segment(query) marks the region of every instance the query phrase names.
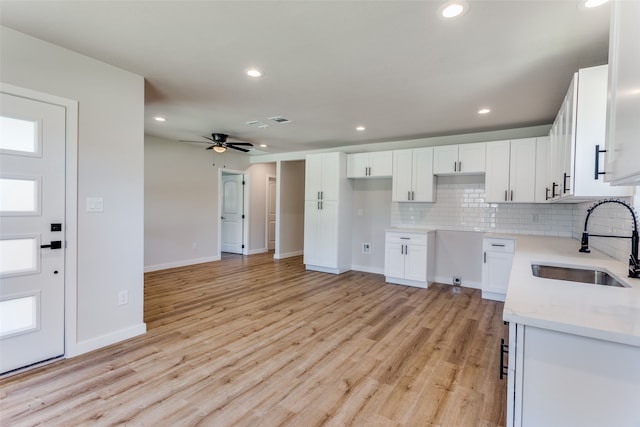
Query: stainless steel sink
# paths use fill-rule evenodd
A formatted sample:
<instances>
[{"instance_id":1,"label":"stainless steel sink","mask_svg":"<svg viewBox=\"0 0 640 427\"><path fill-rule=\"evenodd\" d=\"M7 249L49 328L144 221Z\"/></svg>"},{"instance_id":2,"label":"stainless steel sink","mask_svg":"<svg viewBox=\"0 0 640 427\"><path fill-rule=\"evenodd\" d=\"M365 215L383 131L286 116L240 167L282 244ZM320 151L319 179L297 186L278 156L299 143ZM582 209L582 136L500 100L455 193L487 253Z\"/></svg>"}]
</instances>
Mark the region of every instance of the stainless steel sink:
<instances>
[{"instance_id":1,"label":"stainless steel sink","mask_svg":"<svg viewBox=\"0 0 640 427\"><path fill-rule=\"evenodd\" d=\"M531 265L533 275L537 277L561 280L608 286L621 287L630 287L623 283L619 282L616 278L601 270L551 266L538 264Z\"/></svg>"}]
</instances>

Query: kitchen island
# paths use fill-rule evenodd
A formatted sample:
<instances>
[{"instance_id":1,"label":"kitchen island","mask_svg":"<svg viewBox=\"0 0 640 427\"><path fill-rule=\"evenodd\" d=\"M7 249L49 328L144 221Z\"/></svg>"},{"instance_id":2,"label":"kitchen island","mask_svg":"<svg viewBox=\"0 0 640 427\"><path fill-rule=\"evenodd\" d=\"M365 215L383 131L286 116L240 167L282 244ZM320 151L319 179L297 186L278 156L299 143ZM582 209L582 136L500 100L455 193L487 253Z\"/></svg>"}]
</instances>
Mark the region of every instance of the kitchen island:
<instances>
[{"instance_id":1,"label":"kitchen island","mask_svg":"<svg viewBox=\"0 0 640 427\"><path fill-rule=\"evenodd\" d=\"M640 280L627 278L627 264L613 259L595 249L590 254L578 253L579 241L569 238L522 236L509 236L516 238L516 248L504 308L503 319L509 323L507 426L594 426L637 427L640 423ZM604 270L628 287L613 287L537 277L532 274L532 264Z\"/></svg>"}]
</instances>

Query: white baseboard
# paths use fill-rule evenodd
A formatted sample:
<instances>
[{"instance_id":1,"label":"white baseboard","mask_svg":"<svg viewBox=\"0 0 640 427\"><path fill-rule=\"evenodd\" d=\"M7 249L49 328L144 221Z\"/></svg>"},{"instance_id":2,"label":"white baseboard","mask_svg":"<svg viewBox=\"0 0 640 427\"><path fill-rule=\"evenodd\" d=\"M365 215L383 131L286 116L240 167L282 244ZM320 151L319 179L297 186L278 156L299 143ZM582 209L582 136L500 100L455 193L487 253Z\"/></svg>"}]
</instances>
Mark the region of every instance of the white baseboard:
<instances>
[{"instance_id":1,"label":"white baseboard","mask_svg":"<svg viewBox=\"0 0 640 427\"><path fill-rule=\"evenodd\" d=\"M180 267L209 262L222 260L219 254L218 256L201 258L187 260L183 260L167 263L152 265L144 267L144 272L150 272Z\"/></svg>"},{"instance_id":2,"label":"white baseboard","mask_svg":"<svg viewBox=\"0 0 640 427\"><path fill-rule=\"evenodd\" d=\"M470 288L481 289L481 282L466 280L463 277L461 286L464 287ZM433 280L438 283L446 284L451 285L453 286L451 282L452 278L450 277L440 277L436 276Z\"/></svg>"},{"instance_id":3,"label":"white baseboard","mask_svg":"<svg viewBox=\"0 0 640 427\"><path fill-rule=\"evenodd\" d=\"M303 255L303 250L299 250L299 251L288 252L284 253L275 253L274 255L274 259L281 259L298 256Z\"/></svg>"},{"instance_id":4,"label":"white baseboard","mask_svg":"<svg viewBox=\"0 0 640 427\"><path fill-rule=\"evenodd\" d=\"M74 348L67 348L66 358L74 357L103 347L123 341L146 333L146 323L141 323L136 325L101 336L84 341L79 342L72 346Z\"/></svg>"},{"instance_id":5,"label":"white baseboard","mask_svg":"<svg viewBox=\"0 0 640 427\"><path fill-rule=\"evenodd\" d=\"M369 273L384 275L384 268L382 267L376 267L360 265L352 265L350 270Z\"/></svg>"},{"instance_id":6,"label":"white baseboard","mask_svg":"<svg viewBox=\"0 0 640 427\"><path fill-rule=\"evenodd\" d=\"M264 253L268 252L267 248L261 248L259 249L255 249L248 251L247 255L252 255L257 254Z\"/></svg>"}]
</instances>

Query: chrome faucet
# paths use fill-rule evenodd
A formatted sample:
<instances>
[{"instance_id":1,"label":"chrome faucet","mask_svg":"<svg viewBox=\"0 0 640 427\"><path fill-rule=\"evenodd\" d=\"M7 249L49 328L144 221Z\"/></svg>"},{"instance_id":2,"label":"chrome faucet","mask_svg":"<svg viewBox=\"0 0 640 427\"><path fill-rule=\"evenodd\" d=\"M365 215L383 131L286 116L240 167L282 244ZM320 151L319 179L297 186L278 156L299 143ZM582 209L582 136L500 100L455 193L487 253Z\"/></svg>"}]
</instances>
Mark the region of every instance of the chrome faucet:
<instances>
[{"instance_id":1,"label":"chrome faucet","mask_svg":"<svg viewBox=\"0 0 640 427\"><path fill-rule=\"evenodd\" d=\"M585 221L584 230L582 234L581 245L579 252L589 253L590 252L588 240L589 240L589 234L587 230L588 222L590 215L597 207L607 203L615 203L625 206L631 213L633 221L633 230L631 236L601 235L592 234L591 236L598 237L627 238L631 238L631 253L629 261L629 272L628 277L635 278L640 278L640 261L638 257L639 236L638 233L638 220L634 210L629 203L616 199L607 199L597 202L587 210L587 215Z\"/></svg>"}]
</instances>

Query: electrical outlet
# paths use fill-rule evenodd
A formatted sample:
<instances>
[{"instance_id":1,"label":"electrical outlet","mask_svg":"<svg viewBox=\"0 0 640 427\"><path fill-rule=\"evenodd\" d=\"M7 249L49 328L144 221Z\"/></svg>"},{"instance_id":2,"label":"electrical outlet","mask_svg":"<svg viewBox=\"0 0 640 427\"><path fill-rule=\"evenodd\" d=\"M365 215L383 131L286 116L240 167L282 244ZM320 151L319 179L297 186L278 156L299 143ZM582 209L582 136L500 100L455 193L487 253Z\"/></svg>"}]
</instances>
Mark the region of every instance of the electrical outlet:
<instances>
[{"instance_id":1,"label":"electrical outlet","mask_svg":"<svg viewBox=\"0 0 640 427\"><path fill-rule=\"evenodd\" d=\"M461 284L461 277L459 276L453 276L453 280L452 281L454 286L460 286Z\"/></svg>"},{"instance_id":2,"label":"electrical outlet","mask_svg":"<svg viewBox=\"0 0 640 427\"><path fill-rule=\"evenodd\" d=\"M371 244L369 243L362 243L362 252L363 254L367 254L371 253Z\"/></svg>"},{"instance_id":3,"label":"electrical outlet","mask_svg":"<svg viewBox=\"0 0 640 427\"><path fill-rule=\"evenodd\" d=\"M128 304L128 292L127 290L123 290L118 293L118 305L124 305Z\"/></svg>"}]
</instances>

